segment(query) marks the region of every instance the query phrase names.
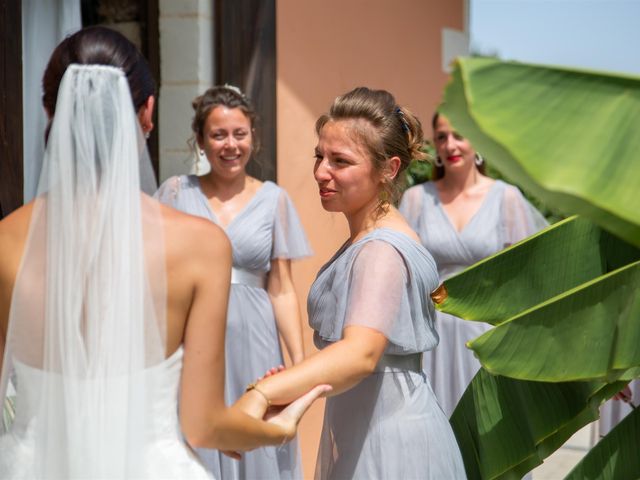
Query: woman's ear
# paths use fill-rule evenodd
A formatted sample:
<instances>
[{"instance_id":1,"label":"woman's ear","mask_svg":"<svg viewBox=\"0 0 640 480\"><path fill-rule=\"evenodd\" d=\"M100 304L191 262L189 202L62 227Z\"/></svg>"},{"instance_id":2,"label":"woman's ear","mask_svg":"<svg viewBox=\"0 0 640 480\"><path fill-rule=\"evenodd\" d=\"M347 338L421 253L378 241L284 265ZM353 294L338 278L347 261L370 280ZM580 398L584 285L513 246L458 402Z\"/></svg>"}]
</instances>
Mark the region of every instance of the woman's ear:
<instances>
[{"instance_id":1,"label":"woman's ear","mask_svg":"<svg viewBox=\"0 0 640 480\"><path fill-rule=\"evenodd\" d=\"M144 103L139 109L137 114L140 125L144 133L149 133L154 128L153 119L153 112L155 104L155 97L151 94Z\"/></svg>"},{"instance_id":2,"label":"woman's ear","mask_svg":"<svg viewBox=\"0 0 640 480\"><path fill-rule=\"evenodd\" d=\"M388 160L387 165L383 173L383 177L388 181L391 181L396 178L401 165L401 159L397 156L393 156Z\"/></svg>"}]
</instances>

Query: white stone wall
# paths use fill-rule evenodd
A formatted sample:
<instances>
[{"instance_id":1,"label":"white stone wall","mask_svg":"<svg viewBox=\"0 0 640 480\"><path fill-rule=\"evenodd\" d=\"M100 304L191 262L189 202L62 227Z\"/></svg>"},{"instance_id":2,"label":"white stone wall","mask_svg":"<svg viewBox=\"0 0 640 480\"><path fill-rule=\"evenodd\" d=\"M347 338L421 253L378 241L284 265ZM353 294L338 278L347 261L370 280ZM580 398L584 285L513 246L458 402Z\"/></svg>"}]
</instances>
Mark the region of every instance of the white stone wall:
<instances>
[{"instance_id":1,"label":"white stone wall","mask_svg":"<svg viewBox=\"0 0 640 480\"><path fill-rule=\"evenodd\" d=\"M191 103L194 97L200 94L214 84L214 45L213 0L159 0L160 62L161 81L159 100L159 136L160 180L164 180L173 175L195 172L195 157L187 143L192 134L190 126L193 114ZM200 174L204 167L199 166Z\"/></svg>"}]
</instances>

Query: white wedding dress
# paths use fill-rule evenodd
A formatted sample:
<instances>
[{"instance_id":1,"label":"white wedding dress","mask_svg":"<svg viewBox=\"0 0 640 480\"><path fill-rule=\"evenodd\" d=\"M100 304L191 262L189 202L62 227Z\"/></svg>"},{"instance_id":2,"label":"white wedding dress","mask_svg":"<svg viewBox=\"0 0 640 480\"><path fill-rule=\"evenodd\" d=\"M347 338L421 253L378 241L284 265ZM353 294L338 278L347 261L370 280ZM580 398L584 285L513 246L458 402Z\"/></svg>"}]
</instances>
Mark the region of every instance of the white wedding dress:
<instances>
[{"instance_id":1,"label":"white wedding dress","mask_svg":"<svg viewBox=\"0 0 640 480\"><path fill-rule=\"evenodd\" d=\"M147 427L145 443L140 451L129 453L143 457L143 479L211 479L210 475L196 456L185 443L182 437L177 412L177 401L182 365L183 351L181 347L162 363L143 371L139 380L147 384L149 394L145 408L149 417L156 420ZM35 459L38 449L37 440L33 434L38 430L37 408L30 408L38 403L41 393L41 386L46 383L42 376L50 376L54 382L57 374L43 371L15 361L15 369L17 389L16 404L16 415L11 431L0 438L0 479L31 479L40 478L38 472L34 471ZM111 388L119 388L128 382L114 377ZM51 404L60 404L60 399L48 399Z\"/></svg>"},{"instance_id":2,"label":"white wedding dress","mask_svg":"<svg viewBox=\"0 0 640 480\"><path fill-rule=\"evenodd\" d=\"M181 436L177 405L182 367L182 347L169 356L166 351L167 306L164 222L160 204L141 192L155 192L153 176L124 71L113 67L94 65L69 65L61 81L37 195L32 206L29 233L13 288L0 382L0 406L14 390L15 419L0 423L0 479L202 479L211 477Z\"/></svg>"}]
</instances>

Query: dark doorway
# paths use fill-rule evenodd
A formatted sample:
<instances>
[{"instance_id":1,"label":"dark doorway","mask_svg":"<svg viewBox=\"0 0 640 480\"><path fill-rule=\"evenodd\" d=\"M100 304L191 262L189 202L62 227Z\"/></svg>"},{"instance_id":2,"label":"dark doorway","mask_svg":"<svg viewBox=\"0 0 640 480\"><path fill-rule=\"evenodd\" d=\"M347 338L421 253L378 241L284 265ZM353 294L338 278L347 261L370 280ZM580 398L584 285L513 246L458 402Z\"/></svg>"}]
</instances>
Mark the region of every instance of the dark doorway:
<instances>
[{"instance_id":1,"label":"dark doorway","mask_svg":"<svg viewBox=\"0 0 640 480\"><path fill-rule=\"evenodd\" d=\"M21 0L0 0L0 219L22 205L24 196L23 143L22 67L22 17ZM135 7L135 20L140 26L140 36L139 47L148 60L155 79L160 83L159 53L158 0L130 0L130 4ZM124 6L126 2L103 0L80 0L84 26L105 22L104 15L100 16L101 8L108 4ZM149 149L156 173L158 172L158 142L157 133L152 133L149 143ZM156 109L154 122L156 126L154 132L158 131L157 126L158 118Z\"/></svg>"},{"instance_id":2,"label":"dark doorway","mask_svg":"<svg viewBox=\"0 0 640 480\"><path fill-rule=\"evenodd\" d=\"M23 204L23 160L22 107L22 49L21 4L20 0L0 0L0 219L9 214Z\"/></svg>"},{"instance_id":3,"label":"dark doorway","mask_svg":"<svg viewBox=\"0 0 640 480\"><path fill-rule=\"evenodd\" d=\"M217 84L230 84L240 87L253 103L259 116L258 135L261 148L255 159L246 168L251 175L262 180L277 180L276 120L276 0L216 0L215 9L215 28L216 34L215 57L215 76Z\"/></svg>"},{"instance_id":4,"label":"dark doorway","mask_svg":"<svg viewBox=\"0 0 640 480\"><path fill-rule=\"evenodd\" d=\"M100 24L118 31L124 35L138 47L149 63L153 77L156 81L156 99L153 122L155 126L147 143L149 152L157 180L159 170L158 109L159 103L158 99L160 80L159 23L159 0L81 0L82 23L84 27Z\"/></svg>"}]
</instances>

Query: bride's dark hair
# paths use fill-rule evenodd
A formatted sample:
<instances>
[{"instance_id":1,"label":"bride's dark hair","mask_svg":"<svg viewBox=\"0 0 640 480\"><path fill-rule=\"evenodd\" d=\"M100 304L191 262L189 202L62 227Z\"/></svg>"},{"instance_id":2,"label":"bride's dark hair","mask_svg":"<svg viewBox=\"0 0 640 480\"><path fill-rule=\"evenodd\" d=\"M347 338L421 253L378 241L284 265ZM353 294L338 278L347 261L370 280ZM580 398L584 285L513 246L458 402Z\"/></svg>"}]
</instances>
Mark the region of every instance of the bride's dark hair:
<instances>
[{"instance_id":1,"label":"bride's dark hair","mask_svg":"<svg viewBox=\"0 0 640 480\"><path fill-rule=\"evenodd\" d=\"M57 46L50 59L43 77L43 104L50 117L54 116L59 86L65 72L70 64L99 65L107 65L122 69L126 75L130 89L135 110L138 111L148 98L155 93L155 83L146 60L136 47L125 37L121 34L105 27L96 26L83 29L68 37Z\"/></svg>"}]
</instances>

